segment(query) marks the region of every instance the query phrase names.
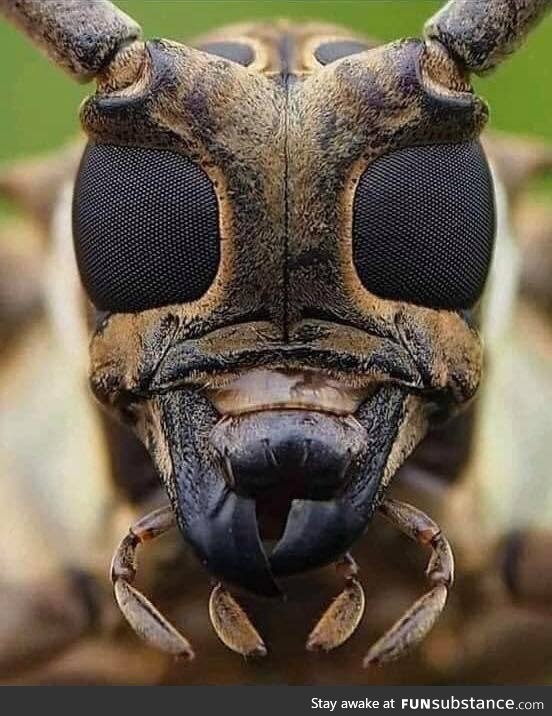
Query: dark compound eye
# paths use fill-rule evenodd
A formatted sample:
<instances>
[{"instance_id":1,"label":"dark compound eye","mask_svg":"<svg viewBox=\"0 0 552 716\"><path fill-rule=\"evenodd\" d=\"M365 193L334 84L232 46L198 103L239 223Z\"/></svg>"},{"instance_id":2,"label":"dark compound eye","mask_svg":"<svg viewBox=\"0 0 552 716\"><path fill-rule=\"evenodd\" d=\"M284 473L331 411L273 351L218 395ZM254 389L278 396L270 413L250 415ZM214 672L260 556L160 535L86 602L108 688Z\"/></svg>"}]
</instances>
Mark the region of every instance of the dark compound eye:
<instances>
[{"instance_id":1,"label":"dark compound eye","mask_svg":"<svg viewBox=\"0 0 552 716\"><path fill-rule=\"evenodd\" d=\"M481 146L477 141L454 144L409 147L381 157L368 167L361 177L355 193L353 212L353 259L356 270L365 288L380 297L398 300L438 309L462 310L474 305L482 293L492 258L495 230L494 190L489 168Z\"/></svg>"},{"instance_id":2,"label":"dark compound eye","mask_svg":"<svg viewBox=\"0 0 552 716\"><path fill-rule=\"evenodd\" d=\"M202 296L212 284L219 266L220 250L218 203L211 181L204 171L189 159L173 152L155 149L97 144L89 144L83 156L76 182L73 205L73 230L77 260L82 280L90 299L98 309L113 312L134 312L170 304L192 301Z\"/></svg>"}]
</instances>

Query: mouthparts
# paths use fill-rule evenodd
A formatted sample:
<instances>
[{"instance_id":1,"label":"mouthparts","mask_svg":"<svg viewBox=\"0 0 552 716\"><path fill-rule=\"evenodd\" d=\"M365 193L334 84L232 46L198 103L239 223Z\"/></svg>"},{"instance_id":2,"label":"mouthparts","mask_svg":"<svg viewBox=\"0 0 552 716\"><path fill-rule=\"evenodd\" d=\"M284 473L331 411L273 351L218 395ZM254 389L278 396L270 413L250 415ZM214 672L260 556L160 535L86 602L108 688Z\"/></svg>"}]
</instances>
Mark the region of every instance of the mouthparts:
<instances>
[{"instance_id":1,"label":"mouthparts","mask_svg":"<svg viewBox=\"0 0 552 716\"><path fill-rule=\"evenodd\" d=\"M269 596L281 593L275 578L320 567L339 559L362 533L379 504L392 471L390 464L406 418L412 413L411 398L403 386L373 382L362 388L352 387L310 371L274 372L256 369L215 390L202 391L183 389L160 394L154 398L167 444L161 472L181 531L211 574L253 592ZM418 420L415 437L403 441L401 457L405 458L426 430Z\"/></svg>"}]
</instances>

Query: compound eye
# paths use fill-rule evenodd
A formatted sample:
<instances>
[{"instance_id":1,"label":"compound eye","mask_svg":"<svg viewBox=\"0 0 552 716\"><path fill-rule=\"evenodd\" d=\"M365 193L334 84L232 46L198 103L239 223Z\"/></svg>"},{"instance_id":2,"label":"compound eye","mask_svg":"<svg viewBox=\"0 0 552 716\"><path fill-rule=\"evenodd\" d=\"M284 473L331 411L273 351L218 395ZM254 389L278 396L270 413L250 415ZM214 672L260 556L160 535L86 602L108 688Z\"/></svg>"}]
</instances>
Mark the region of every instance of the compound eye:
<instances>
[{"instance_id":1,"label":"compound eye","mask_svg":"<svg viewBox=\"0 0 552 716\"><path fill-rule=\"evenodd\" d=\"M210 179L199 166L186 157L166 150L89 143L84 153L77 177L73 203L73 232L78 266L85 289L96 308L111 312L134 312L175 303L190 302L202 296L212 284L218 269L220 257L219 215L217 199Z\"/></svg>"},{"instance_id":2,"label":"compound eye","mask_svg":"<svg viewBox=\"0 0 552 716\"><path fill-rule=\"evenodd\" d=\"M475 142L409 147L383 156L372 163L362 174L357 187L353 207L353 261L360 280L366 289L379 297L403 301L437 309L462 310L473 306L481 296L491 263L495 232L494 188L488 164L480 144Z\"/></svg>"}]
</instances>

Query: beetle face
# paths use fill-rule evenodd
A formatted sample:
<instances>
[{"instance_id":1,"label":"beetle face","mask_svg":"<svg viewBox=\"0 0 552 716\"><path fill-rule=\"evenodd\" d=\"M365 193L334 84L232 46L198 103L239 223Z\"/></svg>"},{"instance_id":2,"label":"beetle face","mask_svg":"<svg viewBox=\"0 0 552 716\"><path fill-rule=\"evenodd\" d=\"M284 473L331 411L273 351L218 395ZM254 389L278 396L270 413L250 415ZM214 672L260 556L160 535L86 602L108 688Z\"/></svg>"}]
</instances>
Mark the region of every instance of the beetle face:
<instances>
[{"instance_id":1,"label":"beetle face","mask_svg":"<svg viewBox=\"0 0 552 716\"><path fill-rule=\"evenodd\" d=\"M148 447L175 510L182 533L212 574L262 594L278 593L275 578L326 564L342 555L363 532L395 472L425 434L434 415L453 412L474 395L480 378L482 346L468 315L480 297L491 259L494 228L493 193L488 168L476 138L486 117L485 108L436 49L411 40L374 48L329 62L313 37L302 41L302 65L292 74L275 58L277 39L262 52L257 43L242 37L240 63L164 41L134 46L139 69L130 81L107 76L97 95L85 103L81 118L91 141L83 159L75 191L74 224L77 256L84 286L100 314L91 349L91 382L96 395L131 424Z\"/></svg>"}]
</instances>

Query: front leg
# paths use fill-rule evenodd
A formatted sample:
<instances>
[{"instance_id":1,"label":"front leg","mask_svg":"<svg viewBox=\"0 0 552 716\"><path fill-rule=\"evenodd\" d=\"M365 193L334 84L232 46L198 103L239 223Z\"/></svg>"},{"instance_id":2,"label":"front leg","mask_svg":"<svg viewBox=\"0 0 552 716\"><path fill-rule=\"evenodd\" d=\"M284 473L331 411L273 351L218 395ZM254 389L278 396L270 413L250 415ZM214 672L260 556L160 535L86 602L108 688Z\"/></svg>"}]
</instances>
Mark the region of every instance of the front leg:
<instances>
[{"instance_id":1,"label":"front leg","mask_svg":"<svg viewBox=\"0 0 552 716\"><path fill-rule=\"evenodd\" d=\"M539 612L549 613L552 608L552 530L533 529L514 533L508 536L501 548L502 576L505 585L515 604Z\"/></svg>"},{"instance_id":2,"label":"front leg","mask_svg":"<svg viewBox=\"0 0 552 716\"><path fill-rule=\"evenodd\" d=\"M0 581L0 675L2 679L35 667L39 668L49 663L86 637L102 632L114 622L109 596L104 590L101 584L91 573L75 569L67 569L49 577L32 582L17 583Z\"/></svg>"}]
</instances>

